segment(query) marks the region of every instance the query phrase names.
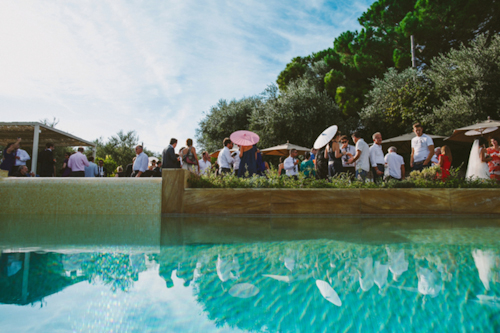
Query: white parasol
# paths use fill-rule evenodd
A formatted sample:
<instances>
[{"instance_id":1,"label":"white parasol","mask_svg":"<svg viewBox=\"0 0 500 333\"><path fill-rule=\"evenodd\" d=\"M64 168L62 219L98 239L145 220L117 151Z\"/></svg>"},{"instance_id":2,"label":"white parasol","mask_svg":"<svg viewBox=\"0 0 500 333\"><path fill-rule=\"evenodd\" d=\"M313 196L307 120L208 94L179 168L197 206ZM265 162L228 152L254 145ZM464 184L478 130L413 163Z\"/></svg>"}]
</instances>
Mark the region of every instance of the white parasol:
<instances>
[{"instance_id":1,"label":"white parasol","mask_svg":"<svg viewBox=\"0 0 500 333\"><path fill-rule=\"evenodd\" d=\"M335 135L337 133L338 127L337 125L333 125L322 132L318 137L313 145L314 149L319 149L323 147L328 144Z\"/></svg>"},{"instance_id":2,"label":"white parasol","mask_svg":"<svg viewBox=\"0 0 500 333\"><path fill-rule=\"evenodd\" d=\"M464 133L467 136L472 136L481 135L492 132L496 131L499 128L495 126L496 127L489 127L479 128L474 130L470 130Z\"/></svg>"}]
</instances>

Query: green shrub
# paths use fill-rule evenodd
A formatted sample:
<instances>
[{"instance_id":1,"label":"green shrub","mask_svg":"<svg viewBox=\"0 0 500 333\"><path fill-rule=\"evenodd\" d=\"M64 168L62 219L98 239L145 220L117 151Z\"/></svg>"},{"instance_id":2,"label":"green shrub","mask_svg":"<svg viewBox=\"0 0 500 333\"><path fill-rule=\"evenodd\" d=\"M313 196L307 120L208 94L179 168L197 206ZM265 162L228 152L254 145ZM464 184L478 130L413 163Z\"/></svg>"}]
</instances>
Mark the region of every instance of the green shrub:
<instances>
[{"instance_id":1,"label":"green shrub","mask_svg":"<svg viewBox=\"0 0 500 333\"><path fill-rule=\"evenodd\" d=\"M500 184L494 180L465 179L459 174L460 168L450 168L450 177L444 182L436 178L436 173L440 171L439 166L425 169L421 172L417 171L412 171L408 177L402 181L392 180L387 181L377 184L370 181L364 182L352 179L345 173L327 180L320 180L313 178L308 178L301 172L296 179L285 176L280 176L275 168L268 171L265 177L256 175L246 178L240 178L232 174L227 174L223 176L218 176L214 173L201 176L192 176L188 179L188 183L191 188L500 188Z\"/></svg>"}]
</instances>

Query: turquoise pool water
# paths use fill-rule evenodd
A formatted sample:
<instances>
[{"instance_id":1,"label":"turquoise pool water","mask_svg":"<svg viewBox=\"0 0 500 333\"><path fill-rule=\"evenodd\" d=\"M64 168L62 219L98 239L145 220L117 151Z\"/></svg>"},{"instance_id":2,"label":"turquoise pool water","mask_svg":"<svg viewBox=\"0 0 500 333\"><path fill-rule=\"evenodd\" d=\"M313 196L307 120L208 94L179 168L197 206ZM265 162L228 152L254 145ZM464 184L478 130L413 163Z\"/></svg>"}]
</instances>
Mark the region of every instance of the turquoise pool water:
<instances>
[{"instance_id":1,"label":"turquoise pool water","mask_svg":"<svg viewBox=\"0 0 500 333\"><path fill-rule=\"evenodd\" d=\"M418 218L277 218L247 217L205 218L195 217L175 218L115 216L4 216L0 217L0 327L2 332L430 332L500 332L500 219Z\"/></svg>"}]
</instances>

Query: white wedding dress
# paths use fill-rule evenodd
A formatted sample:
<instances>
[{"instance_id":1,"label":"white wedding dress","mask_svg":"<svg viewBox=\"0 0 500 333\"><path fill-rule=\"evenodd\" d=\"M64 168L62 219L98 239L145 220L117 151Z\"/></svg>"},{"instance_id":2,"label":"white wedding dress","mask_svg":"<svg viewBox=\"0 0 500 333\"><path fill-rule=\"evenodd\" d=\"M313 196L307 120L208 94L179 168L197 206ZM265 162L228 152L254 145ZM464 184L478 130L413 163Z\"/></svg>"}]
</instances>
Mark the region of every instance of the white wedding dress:
<instances>
[{"instance_id":1,"label":"white wedding dress","mask_svg":"<svg viewBox=\"0 0 500 333\"><path fill-rule=\"evenodd\" d=\"M488 164L485 162L481 162L480 157L480 152L479 141L480 140L476 139L472 147L470 155L466 174L466 178L490 179L490 176Z\"/></svg>"}]
</instances>

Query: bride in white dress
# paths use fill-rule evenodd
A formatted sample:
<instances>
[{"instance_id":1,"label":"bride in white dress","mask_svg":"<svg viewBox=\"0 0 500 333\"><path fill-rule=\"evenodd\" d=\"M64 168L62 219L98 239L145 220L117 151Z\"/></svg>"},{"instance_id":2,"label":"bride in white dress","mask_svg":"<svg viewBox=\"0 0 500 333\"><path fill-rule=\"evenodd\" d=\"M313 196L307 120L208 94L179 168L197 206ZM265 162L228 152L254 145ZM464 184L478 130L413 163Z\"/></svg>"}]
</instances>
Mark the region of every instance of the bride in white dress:
<instances>
[{"instance_id":1,"label":"bride in white dress","mask_svg":"<svg viewBox=\"0 0 500 333\"><path fill-rule=\"evenodd\" d=\"M490 179L489 167L487 162L492 158L486 154L486 147L488 143L484 137L479 137L481 138L475 140L471 150L468 166L466 174L466 178Z\"/></svg>"}]
</instances>

